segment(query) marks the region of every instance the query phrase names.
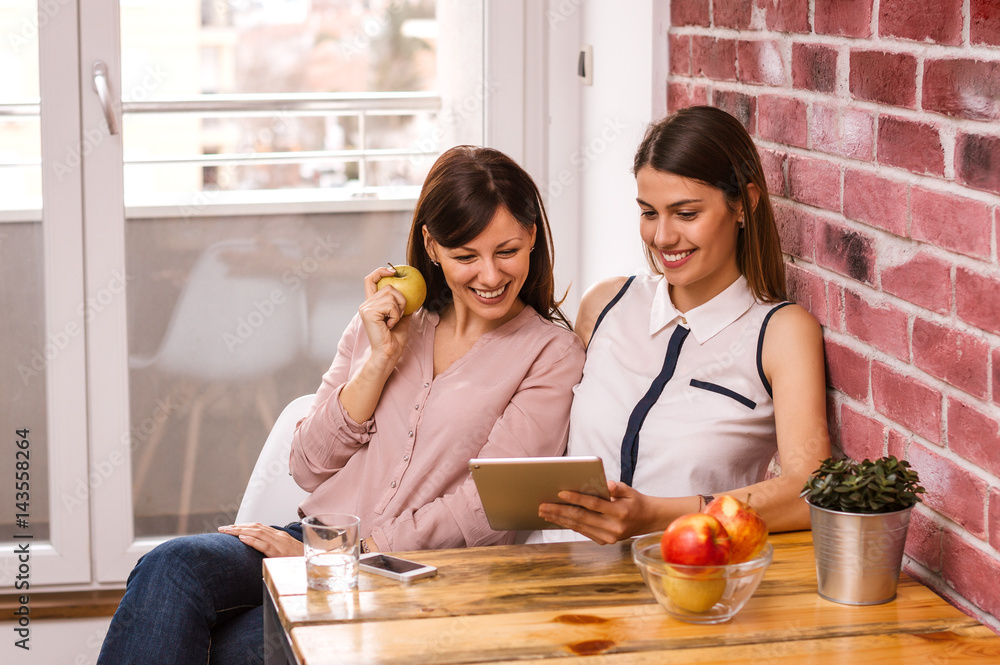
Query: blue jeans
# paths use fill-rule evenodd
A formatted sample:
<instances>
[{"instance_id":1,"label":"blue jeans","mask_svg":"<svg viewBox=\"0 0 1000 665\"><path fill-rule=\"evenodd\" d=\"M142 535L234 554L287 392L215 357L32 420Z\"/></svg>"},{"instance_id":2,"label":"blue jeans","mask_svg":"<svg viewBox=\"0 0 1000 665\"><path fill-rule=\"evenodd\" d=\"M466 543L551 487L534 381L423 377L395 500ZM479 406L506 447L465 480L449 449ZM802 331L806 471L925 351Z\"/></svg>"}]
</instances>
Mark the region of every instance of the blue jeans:
<instances>
[{"instance_id":1,"label":"blue jeans","mask_svg":"<svg viewBox=\"0 0 1000 665\"><path fill-rule=\"evenodd\" d=\"M244 544L235 536L219 533L209 533L176 538L158 546L139 560L128 579L126 592L112 620L98 659L98 665L152 664L187 665L264 663L262 562L264 555ZM280 529L301 540L301 524L294 523Z\"/></svg>"}]
</instances>

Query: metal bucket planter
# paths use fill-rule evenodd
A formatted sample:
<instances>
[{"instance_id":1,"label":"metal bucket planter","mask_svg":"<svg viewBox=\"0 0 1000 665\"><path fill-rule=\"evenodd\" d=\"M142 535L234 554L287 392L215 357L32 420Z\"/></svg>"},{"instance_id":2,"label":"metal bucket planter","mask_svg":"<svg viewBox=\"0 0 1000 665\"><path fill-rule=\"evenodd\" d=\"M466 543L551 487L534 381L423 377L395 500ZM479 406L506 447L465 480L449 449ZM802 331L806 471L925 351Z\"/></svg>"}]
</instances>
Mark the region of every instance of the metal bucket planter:
<instances>
[{"instance_id":1,"label":"metal bucket planter","mask_svg":"<svg viewBox=\"0 0 1000 665\"><path fill-rule=\"evenodd\" d=\"M878 514L845 513L821 508L809 503L811 518L819 596L841 604L864 605L885 603L895 599L910 515L912 507L895 512Z\"/></svg>"}]
</instances>

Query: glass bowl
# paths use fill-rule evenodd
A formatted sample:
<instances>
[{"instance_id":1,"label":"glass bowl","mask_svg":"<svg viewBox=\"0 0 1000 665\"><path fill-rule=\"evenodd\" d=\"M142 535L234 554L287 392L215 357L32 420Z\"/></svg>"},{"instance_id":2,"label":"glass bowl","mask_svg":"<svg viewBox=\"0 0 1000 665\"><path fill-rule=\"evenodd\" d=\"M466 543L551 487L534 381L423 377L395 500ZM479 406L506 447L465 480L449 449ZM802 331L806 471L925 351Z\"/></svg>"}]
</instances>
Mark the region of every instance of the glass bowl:
<instances>
[{"instance_id":1,"label":"glass bowl","mask_svg":"<svg viewBox=\"0 0 1000 665\"><path fill-rule=\"evenodd\" d=\"M645 582L658 602L672 617L690 623L713 624L728 621L742 608L756 590L772 560L774 547L768 543L757 557L743 563L720 566L707 566L667 564L663 561L660 546L663 531L638 537L632 543L632 554Z\"/></svg>"}]
</instances>

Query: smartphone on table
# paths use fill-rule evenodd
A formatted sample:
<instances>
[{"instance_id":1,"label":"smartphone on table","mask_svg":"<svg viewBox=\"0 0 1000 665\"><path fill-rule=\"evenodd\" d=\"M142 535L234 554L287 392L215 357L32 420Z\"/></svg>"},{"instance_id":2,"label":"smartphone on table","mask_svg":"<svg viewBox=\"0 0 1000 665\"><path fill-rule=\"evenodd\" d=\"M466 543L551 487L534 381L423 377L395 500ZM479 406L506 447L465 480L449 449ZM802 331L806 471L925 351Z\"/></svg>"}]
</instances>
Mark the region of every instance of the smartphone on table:
<instances>
[{"instance_id":1,"label":"smartphone on table","mask_svg":"<svg viewBox=\"0 0 1000 665\"><path fill-rule=\"evenodd\" d=\"M399 581L411 581L436 575L437 567L427 565L382 553L363 554L359 560L359 566L361 570L380 575Z\"/></svg>"}]
</instances>

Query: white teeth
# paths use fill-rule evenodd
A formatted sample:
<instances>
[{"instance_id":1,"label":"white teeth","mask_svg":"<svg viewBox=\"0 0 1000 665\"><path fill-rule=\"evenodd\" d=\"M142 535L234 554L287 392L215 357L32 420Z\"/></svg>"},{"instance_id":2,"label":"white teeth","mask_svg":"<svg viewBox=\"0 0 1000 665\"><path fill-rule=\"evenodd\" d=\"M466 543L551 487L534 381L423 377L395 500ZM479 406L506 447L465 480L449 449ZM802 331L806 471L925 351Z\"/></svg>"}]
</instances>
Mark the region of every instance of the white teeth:
<instances>
[{"instance_id":1,"label":"white teeth","mask_svg":"<svg viewBox=\"0 0 1000 665\"><path fill-rule=\"evenodd\" d=\"M662 255L663 259L667 262L675 262L680 260L686 257L691 254L693 250L688 251L675 254L669 254L663 253Z\"/></svg>"},{"instance_id":2,"label":"white teeth","mask_svg":"<svg viewBox=\"0 0 1000 665\"><path fill-rule=\"evenodd\" d=\"M497 297L503 293L506 289L506 285L497 290L489 292L483 291L477 289L473 289L476 294L483 298L489 299Z\"/></svg>"}]
</instances>

